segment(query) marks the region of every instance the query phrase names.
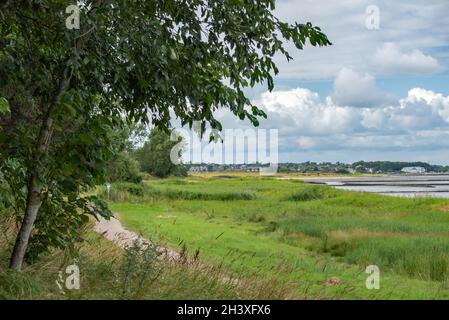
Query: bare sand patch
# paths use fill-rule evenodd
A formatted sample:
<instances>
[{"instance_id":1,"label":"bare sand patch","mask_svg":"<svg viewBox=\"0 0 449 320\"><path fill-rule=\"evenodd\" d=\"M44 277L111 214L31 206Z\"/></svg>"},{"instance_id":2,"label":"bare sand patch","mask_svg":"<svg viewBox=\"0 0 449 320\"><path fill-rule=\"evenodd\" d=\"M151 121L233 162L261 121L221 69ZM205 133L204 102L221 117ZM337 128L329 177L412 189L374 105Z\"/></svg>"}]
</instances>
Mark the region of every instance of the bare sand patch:
<instances>
[{"instance_id":1,"label":"bare sand patch","mask_svg":"<svg viewBox=\"0 0 449 320\"><path fill-rule=\"evenodd\" d=\"M175 215L159 215L157 216L156 217L156 218L161 219L175 219L178 217Z\"/></svg>"}]
</instances>

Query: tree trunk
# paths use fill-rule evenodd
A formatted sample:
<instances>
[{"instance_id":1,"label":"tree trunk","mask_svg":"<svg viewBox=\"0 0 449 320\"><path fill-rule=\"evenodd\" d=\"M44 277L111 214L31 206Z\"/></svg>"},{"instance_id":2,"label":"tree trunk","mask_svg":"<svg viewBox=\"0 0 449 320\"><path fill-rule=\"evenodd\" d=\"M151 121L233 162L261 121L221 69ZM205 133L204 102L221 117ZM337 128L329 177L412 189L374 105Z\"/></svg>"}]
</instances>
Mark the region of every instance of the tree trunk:
<instances>
[{"instance_id":1,"label":"tree trunk","mask_svg":"<svg viewBox=\"0 0 449 320\"><path fill-rule=\"evenodd\" d=\"M42 203L41 196L41 188L39 188L36 182L36 177L32 176L31 175L28 187L28 194L26 203L26 207L24 217L20 230L17 236L13 252L11 256L10 263L10 268L16 271L20 271L23 263L27 247L28 247L29 240L36 217Z\"/></svg>"},{"instance_id":2,"label":"tree trunk","mask_svg":"<svg viewBox=\"0 0 449 320\"><path fill-rule=\"evenodd\" d=\"M54 107L59 104L62 95L70 83L71 76L68 78L64 78L60 81L49 106L45 114L38 138L33 158L34 161L31 168L29 169L29 173L26 204L24 216L21 227L17 236L14 248L10 260L10 268L20 272L24 259L33 227L33 226L42 203L42 187L40 183L38 183L39 179L40 168L38 164L42 157L47 151L52 135L52 127L53 121L51 117L51 114Z\"/></svg>"}]
</instances>

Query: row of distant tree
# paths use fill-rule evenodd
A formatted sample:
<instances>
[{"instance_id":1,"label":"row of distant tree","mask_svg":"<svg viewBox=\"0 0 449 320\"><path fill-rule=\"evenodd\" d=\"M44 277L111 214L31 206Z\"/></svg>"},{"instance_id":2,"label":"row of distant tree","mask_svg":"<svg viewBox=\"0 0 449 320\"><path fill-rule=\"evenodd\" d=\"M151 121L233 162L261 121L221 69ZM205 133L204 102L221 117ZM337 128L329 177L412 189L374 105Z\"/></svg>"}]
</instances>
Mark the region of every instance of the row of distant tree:
<instances>
[{"instance_id":1,"label":"row of distant tree","mask_svg":"<svg viewBox=\"0 0 449 320\"><path fill-rule=\"evenodd\" d=\"M332 173L334 172L343 174L355 172L358 173L396 173L401 171L405 167L422 167L428 172L432 172L441 173L449 171L449 166L439 165L433 165L423 162L409 162L387 161L360 161L349 164L338 162L335 163L327 162L318 163L314 162L292 163L280 163L277 169L281 172L328 172Z\"/></svg>"},{"instance_id":2,"label":"row of distant tree","mask_svg":"<svg viewBox=\"0 0 449 320\"><path fill-rule=\"evenodd\" d=\"M420 167L424 168L428 172L439 172L437 173L446 172L449 170L449 166L437 165L433 165L423 162L404 162L382 161L374 161L370 162L360 161L352 164L352 168L365 168L370 169L375 172L397 172L401 171L405 167Z\"/></svg>"}]
</instances>

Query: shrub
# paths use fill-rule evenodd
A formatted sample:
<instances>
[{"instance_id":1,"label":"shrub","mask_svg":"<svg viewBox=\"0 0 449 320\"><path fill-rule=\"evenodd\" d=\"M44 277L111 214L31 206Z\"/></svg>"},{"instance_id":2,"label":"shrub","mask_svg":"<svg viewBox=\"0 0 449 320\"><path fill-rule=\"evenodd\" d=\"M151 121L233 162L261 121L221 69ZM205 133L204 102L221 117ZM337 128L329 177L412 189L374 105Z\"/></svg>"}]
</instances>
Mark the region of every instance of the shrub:
<instances>
[{"instance_id":1,"label":"shrub","mask_svg":"<svg viewBox=\"0 0 449 320\"><path fill-rule=\"evenodd\" d=\"M140 167L139 162L131 157L128 153L123 152L118 154L117 154L115 158L110 161L107 166L106 173L106 180L109 182L129 182L138 183L142 181L142 175L140 172Z\"/></svg>"},{"instance_id":2,"label":"shrub","mask_svg":"<svg viewBox=\"0 0 449 320\"><path fill-rule=\"evenodd\" d=\"M117 278L119 284L120 282L122 298L129 298L134 299L143 298L146 292L149 291L151 286L161 273L161 264L159 259L160 253L156 245L151 243L143 244L137 240L133 242L132 246L125 248L124 259L118 271Z\"/></svg>"},{"instance_id":3,"label":"shrub","mask_svg":"<svg viewBox=\"0 0 449 320\"><path fill-rule=\"evenodd\" d=\"M132 201L136 200L137 201L142 200L144 196L148 193L149 186L143 183L118 182L120 183L113 183L109 191L105 187L101 187L99 192L99 196L105 199L113 201Z\"/></svg>"},{"instance_id":4,"label":"shrub","mask_svg":"<svg viewBox=\"0 0 449 320\"><path fill-rule=\"evenodd\" d=\"M332 195L328 188L322 186L318 186L314 185L312 186L307 186L306 188L295 193L288 198L288 200L297 201L308 201L320 199L327 198L331 197Z\"/></svg>"}]
</instances>

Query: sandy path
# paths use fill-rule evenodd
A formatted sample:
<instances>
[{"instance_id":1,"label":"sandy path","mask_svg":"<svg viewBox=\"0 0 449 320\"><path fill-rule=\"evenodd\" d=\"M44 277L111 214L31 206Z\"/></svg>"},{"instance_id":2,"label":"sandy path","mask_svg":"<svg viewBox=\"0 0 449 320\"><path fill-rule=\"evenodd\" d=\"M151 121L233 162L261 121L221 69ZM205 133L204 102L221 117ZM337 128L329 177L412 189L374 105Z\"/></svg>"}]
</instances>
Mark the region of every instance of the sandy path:
<instances>
[{"instance_id":1,"label":"sandy path","mask_svg":"<svg viewBox=\"0 0 449 320\"><path fill-rule=\"evenodd\" d=\"M115 218L111 218L109 221L99 216L99 221L97 221L95 225L94 230L102 235L109 240L114 242L117 245L122 248L126 248L132 246L136 240L142 245L151 243L150 241L144 238L136 233L125 228L123 226L119 220ZM177 260L180 258L180 254L175 251L171 249L158 246L158 250L161 254L162 258L173 260Z\"/></svg>"}]
</instances>

